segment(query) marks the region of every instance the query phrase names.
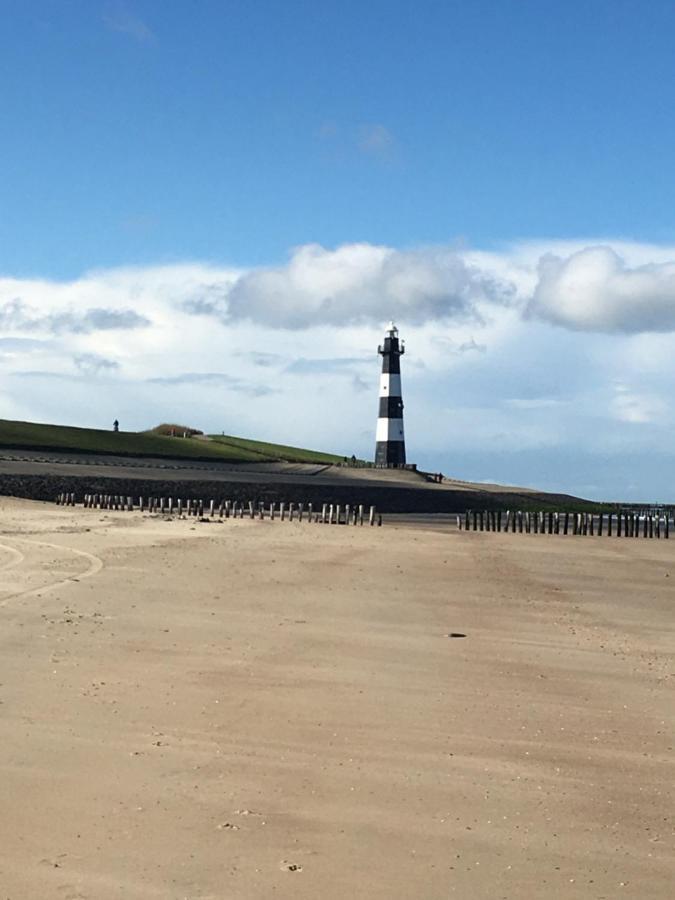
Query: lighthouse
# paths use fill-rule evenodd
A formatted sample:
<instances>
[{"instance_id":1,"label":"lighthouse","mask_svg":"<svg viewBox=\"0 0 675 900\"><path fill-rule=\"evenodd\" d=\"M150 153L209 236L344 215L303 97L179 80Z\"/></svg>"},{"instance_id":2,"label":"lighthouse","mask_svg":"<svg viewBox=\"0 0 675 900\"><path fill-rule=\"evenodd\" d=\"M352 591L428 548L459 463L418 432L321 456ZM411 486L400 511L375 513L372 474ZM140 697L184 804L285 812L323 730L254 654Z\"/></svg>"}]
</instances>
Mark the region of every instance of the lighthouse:
<instances>
[{"instance_id":1,"label":"lighthouse","mask_svg":"<svg viewBox=\"0 0 675 900\"><path fill-rule=\"evenodd\" d=\"M379 396L379 414L377 423L375 465L385 467L396 467L405 465L406 461L403 421L403 408L400 369L400 357L406 350L399 340L399 331L392 321L387 328L383 346L378 346L378 352L382 357L382 369Z\"/></svg>"}]
</instances>

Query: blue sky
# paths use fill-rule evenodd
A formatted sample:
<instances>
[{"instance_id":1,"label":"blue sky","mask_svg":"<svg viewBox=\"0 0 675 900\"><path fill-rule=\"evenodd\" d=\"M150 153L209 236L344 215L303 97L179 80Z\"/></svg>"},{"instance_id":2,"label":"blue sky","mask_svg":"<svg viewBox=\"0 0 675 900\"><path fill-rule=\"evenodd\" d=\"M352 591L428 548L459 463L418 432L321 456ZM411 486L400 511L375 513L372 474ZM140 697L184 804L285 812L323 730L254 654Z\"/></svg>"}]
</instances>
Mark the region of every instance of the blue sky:
<instances>
[{"instance_id":1,"label":"blue sky","mask_svg":"<svg viewBox=\"0 0 675 900\"><path fill-rule=\"evenodd\" d=\"M129 2L5 2L0 40L2 149L0 266L18 273L71 277L90 267L191 258L224 260L239 264L277 262L295 244L364 241L402 246L461 241L480 246L531 237L621 236L662 242L674 240L675 183L664 175L675 152L675 78L672 40L675 29L675 4L655 2L416 2L238 2Z\"/></svg>"},{"instance_id":2,"label":"blue sky","mask_svg":"<svg viewBox=\"0 0 675 900\"><path fill-rule=\"evenodd\" d=\"M410 458L461 477L497 479L604 497L675 498L672 484L675 375L675 180L671 177L675 152L675 4L662 2L480 2L317 2L0 0L0 375L0 416L99 425L118 417L131 429L181 417L203 428L371 454L378 377L375 349L388 319L395 315L409 343L404 380Z\"/></svg>"}]
</instances>

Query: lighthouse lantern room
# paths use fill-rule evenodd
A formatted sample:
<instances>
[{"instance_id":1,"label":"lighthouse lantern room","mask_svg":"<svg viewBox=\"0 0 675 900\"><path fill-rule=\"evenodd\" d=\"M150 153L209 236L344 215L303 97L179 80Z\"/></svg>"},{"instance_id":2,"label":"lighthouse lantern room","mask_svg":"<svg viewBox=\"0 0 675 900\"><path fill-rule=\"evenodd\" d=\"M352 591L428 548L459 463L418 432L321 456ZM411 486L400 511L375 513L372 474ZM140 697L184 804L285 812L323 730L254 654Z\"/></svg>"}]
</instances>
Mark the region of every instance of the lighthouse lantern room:
<instances>
[{"instance_id":1,"label":"lighthouse lantern room","mask_svg":"<svg viewBox=\"0 0 675 900\"><path fill-rule=\"evenodd\" d=\"M383 467L394 467L405 466L406 460L403 419L403 409L400 368L400 358L406 350L399 340L399 331L392 321L387 328L383 346L378 346L378 352L382 357L382 367L379 396L379 413L377 423L375 465Z\"/></svg>"}]
</instances>

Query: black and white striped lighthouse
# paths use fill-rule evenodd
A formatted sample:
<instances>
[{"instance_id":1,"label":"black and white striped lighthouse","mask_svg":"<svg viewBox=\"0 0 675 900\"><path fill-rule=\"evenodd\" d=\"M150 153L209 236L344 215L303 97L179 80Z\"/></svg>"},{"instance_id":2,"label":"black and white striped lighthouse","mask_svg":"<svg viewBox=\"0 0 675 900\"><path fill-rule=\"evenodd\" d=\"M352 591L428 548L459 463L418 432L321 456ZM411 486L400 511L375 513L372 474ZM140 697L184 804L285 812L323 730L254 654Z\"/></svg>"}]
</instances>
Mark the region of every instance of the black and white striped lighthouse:
<instances>
[{"instance_id":1,"label":"black and white striped lighthouse","mask_svg":"<svg viewBox=\"0 0 675 900\"><path fill-rule=\"evenodd\" d=\"M382 370L379 395L379 414L377 423L375 464L384 467L395 467L405 465L406 459L403 420L403 408L400 369L400 357L405 351L403 344L399 342L398 330L392 321L387 328L383 347L378 346L378 352L382 357Z\"/></svg>"}]
</instances>

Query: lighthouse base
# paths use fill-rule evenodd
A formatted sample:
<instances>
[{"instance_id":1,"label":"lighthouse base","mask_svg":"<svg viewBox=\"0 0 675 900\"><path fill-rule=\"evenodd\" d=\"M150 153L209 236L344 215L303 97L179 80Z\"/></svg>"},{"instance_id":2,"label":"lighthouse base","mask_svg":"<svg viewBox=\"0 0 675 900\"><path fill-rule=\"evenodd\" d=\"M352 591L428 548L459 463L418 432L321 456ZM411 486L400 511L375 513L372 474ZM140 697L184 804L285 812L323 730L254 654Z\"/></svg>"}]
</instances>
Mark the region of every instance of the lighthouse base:
<instances>
[{"instance_id":1,"label":"lighthouse base","mask_svg":"<svg viewBox=\"0 0 675 900\"><path fill-rule=\"evenodd\" d=\"M378 441L376 444L375 465L383 467L402 467L406 465L405 441Z\"/></svg>"}]
</instances>

